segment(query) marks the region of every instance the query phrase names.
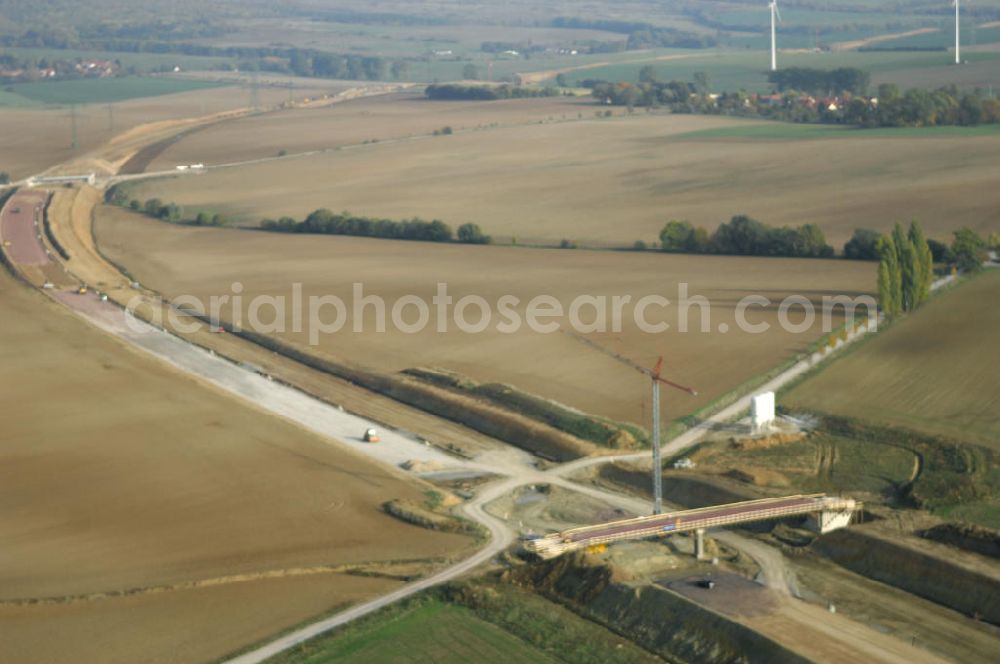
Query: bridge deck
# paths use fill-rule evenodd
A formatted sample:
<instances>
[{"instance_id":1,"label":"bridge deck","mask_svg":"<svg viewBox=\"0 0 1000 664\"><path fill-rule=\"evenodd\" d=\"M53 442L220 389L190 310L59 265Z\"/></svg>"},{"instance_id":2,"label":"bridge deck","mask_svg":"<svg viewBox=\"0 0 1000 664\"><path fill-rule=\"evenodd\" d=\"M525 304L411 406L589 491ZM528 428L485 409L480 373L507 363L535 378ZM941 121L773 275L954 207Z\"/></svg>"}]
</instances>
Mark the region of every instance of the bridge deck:
<instances>
[{"instance_id":1,"label":"bridge deck","mask_svg":"<svg viewBox=\"0 0 1000 664\"><path fill-rule=\"evenodd\" d=\"M762 499L660 514L576 528L526 542L527 548L543 555L558 555L566 551L592 545L630 539L639 539L651 536L807 514L816 512L854 510L856 505L853 500L814 494Z\"/></svg>"}]
</instances>

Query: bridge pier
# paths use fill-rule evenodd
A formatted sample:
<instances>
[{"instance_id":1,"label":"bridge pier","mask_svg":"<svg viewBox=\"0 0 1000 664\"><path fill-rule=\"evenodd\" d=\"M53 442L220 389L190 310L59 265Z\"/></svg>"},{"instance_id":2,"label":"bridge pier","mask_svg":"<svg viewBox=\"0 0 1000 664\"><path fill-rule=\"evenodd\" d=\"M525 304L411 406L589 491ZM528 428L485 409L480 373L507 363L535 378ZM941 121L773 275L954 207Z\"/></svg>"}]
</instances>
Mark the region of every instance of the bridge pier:
<instances>
[{"instance_id":1,"label":"bridge pier","mask_svg":"<svg viewBox=\"0 0 1000 664\"><path fill-rule=\"evenodd\" d=\"M705 552L704 540L705 528L699 528L695 530L696 539L695 544L695 554L696 560L703 560Z\"/></svg>"},{"instance_id":2,"label":"bridge pier","mask_svg":"<svg viewBox=\"0 0 1000 664\"><path fill-rule=\"evenodd\" d=\"M854 509L847 509L845 510L826 510L815 513L809 518L809 526L818 533L823 534L839 529L848 527L854 515Z\"/></svg>"}]
</instances>

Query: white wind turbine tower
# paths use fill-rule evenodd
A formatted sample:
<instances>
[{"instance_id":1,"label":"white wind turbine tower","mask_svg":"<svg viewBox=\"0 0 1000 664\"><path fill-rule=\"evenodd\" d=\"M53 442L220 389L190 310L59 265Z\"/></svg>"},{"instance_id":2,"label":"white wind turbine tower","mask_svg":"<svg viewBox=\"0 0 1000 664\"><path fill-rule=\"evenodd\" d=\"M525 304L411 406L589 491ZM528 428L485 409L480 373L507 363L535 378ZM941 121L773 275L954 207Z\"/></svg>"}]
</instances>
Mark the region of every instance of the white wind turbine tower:
<instances>
[{"instance_id":1,"label":"white wind turbine tower","mask_svg":"<svg viewBox=\"0 0 1000 664\"><path fill-rule=\"evenodd\" d=\"M780 13L777 4L777 0L770 0L769 5L771 24L771 71L777 71L776 48L776 23L781 21Z\"/></svg>"},{"instance_id":2,"label":"white wind turbine tower","mask_svg":"<svg viewBox=\"0 0 1000 664\"><path fill-rule=\"evenodd\" d=\"M960 0L953 0L953 4L955 9L955 64L961 64L960 55Z\"/></svg>"}]
</instances>

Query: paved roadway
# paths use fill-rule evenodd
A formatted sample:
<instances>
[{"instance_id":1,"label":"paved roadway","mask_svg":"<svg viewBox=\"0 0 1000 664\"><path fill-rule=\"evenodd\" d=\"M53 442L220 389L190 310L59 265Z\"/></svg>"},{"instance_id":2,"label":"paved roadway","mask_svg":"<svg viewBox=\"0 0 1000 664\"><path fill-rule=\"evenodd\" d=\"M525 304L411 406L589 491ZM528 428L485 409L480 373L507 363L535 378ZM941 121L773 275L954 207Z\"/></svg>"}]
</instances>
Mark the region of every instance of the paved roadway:
<instances>
[{"instance_id":1,"label":"paved roadway","mask_svg":"<svg viewBox=\"0 0 1000 664\"><path fill-rule=\"evenodd\" d=\"M39 266L47 264L51 260L39 236L42 232L41 212L46 196L43 191L20 191L12 196L3 208L0 219L0 236L5 244L4 250L13 262L21 266Z\"/></svg>"}]
</instances>

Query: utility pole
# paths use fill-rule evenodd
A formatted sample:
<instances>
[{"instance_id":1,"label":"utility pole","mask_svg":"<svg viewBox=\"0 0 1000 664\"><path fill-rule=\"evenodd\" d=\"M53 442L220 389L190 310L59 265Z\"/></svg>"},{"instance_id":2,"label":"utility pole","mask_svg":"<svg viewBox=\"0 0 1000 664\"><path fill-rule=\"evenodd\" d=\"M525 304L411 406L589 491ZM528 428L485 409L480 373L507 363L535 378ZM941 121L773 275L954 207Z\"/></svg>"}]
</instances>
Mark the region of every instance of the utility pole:
<instances>
[{"instance_id":1,"label":"utility pole","mask_svg":"<svg viewBox=\"0 0 1000 664\"><path fill-rule=\"evenodd\" d=\"M250 106L255 113L260 111L259 90L259 71L254 70L251 77L250 92Z\"/></svg>"},{"instance_id":2,"label":"utility pole","mask_svg":"<svg viewBox=\"0 0 1000 664\"><path fill-rule=\"evenodd\" d=\"M71 104L71 149L76 150L78 145L77 109L75 104Z\"/></svg>"},{"instance_id":3,"label":"utility pole","mask_svg":"<svg viewBox=\"0 0 1000 664\"><path fill-rule=\"evenodd\" d=\"M108 132L114 132L114 112L112 103L107 105L108 117Z\"/></svg>"}]
</instances>

